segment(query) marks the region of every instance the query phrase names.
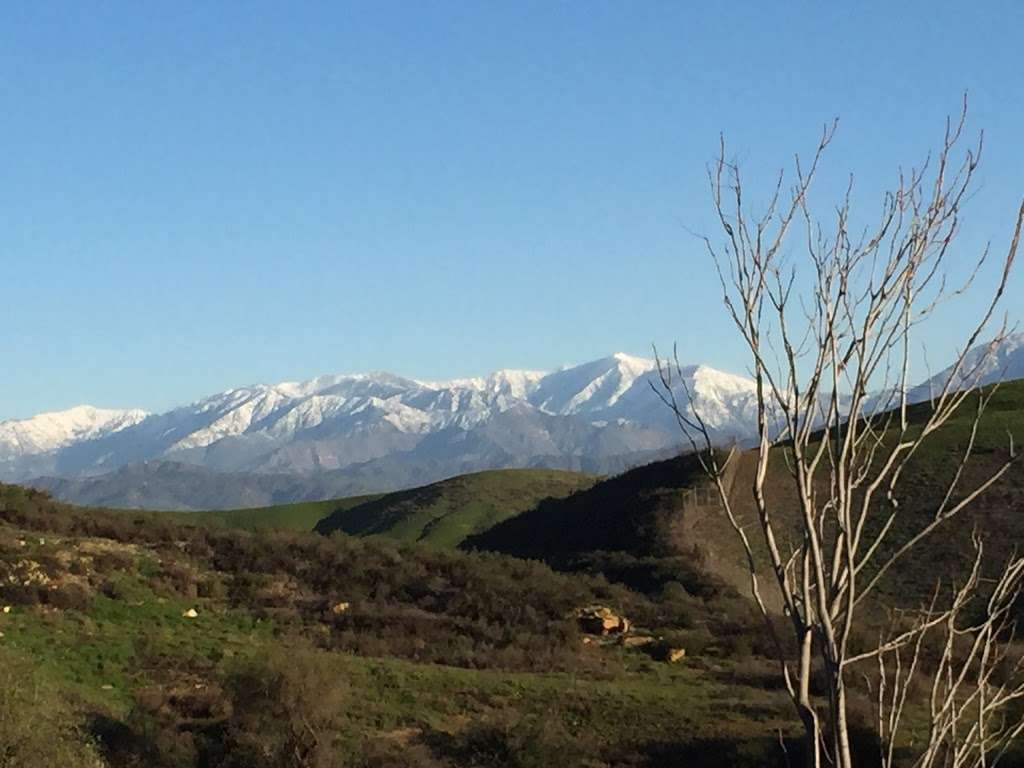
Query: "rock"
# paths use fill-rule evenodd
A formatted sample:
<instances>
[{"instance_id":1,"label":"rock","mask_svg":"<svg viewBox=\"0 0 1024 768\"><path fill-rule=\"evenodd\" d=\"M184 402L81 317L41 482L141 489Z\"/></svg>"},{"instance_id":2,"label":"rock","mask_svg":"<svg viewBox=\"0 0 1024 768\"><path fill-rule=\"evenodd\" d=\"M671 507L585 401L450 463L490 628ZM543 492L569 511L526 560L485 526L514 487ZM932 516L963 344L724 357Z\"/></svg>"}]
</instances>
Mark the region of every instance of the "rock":
<instances>
[{"instance_id":1,"label":"rock","mask_svg":"<svg viewBox=\"0 0 1024 768\"><path fill-rule=\"evenodd\" d=\"M662 639L656 641L647 645L644 650L649 656L655 660L671 664L677 663L686 657L686 653L685 649L672 646Z\"/></svg>"},{"instance_id":2,"label":"rock","mask_svg":"<svg viewBox=\"0 0 1024 768\"><path fill-rule=\"evenodd\" d=\"M183 618L192 619L197 618L199 614L195 608L190 608L182 614Z\"/></svg>"},{"instance_id":3,"label":"rock","mask_svg":"<svg viewBox=\"0 0 1024 768\"><path fill-rule=\"evenodd\" d=\"M350 602L339 602L331 607L331 612L335 615L339 615L343 614L349 610L350 606Z\"/></svg>"},{"instance_id":4,"label":"rock","mask_svg":"<svg viewBox=\"0 0 1024 768\"><path fill-rule=\"evenodd\" d=\"M627 634L632 624L625 618L617 615L611 609L604 606L589 606L579 610L576 615L581 631L587 634L594 635Z\"/></svg>"},{"instance_id":5,"label":"rock","mask_svg":"<svg viewBox=\"0 0 1024 768\"><path fill-rule=\"evenodd\" d=\"M675 663L683 659L686 653L684 648L669 648L666 653L665 660L668 663Z\"/></svg>"}]
</instances>

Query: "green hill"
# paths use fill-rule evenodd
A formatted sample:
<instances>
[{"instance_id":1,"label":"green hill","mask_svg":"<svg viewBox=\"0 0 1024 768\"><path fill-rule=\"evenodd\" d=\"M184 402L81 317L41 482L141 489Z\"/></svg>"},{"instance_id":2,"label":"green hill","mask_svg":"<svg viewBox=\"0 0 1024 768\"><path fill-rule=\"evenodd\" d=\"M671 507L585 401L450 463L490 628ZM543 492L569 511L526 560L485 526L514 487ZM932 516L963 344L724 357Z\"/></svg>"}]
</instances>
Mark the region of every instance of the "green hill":
<instances>
[{"instance_id":1,"label":"green hill","mask_svg":"<svg viewBox=\"0 0 1024 768\"><path fill-rule=\"evenodd\" d=\"M683 514L685 502L693 487L703 482L699 466L695 459L685 456L649 464L599 482L568 497L542 500L537 506L465 539L463 549L501 552L517 557L543 560L558 570L595 573L648 593L656 593L672 582L680 583L691 592L699 591L711 542L731 543L728 526L717 514ZM709 567L721 566L721 558L716 556Z\"/></svg>"},{"instance_id":2,"label":"green hill","mask_svg":"<svg viewBox=\"0 0 1024 768\"><path fill-rule=\"evenodd\" d=\"M743 553L696 461L688 456L646 465L605 480L568 498L548 500L529 511L467 538L462 547L540 559L559 569L597 573L648 591L679 574L693 574L694 563L743 590L747 581ZM988 562L1000 563L1024 543L1024 462L1018 462L1000 481L979 498L966 515L925 540L915 556L906 558L883 590L896 603L915 603L932 590L936 576L952 575L968 564L971 531L976 524L987 539ZM890 549L904 541L939 502L969 436L976 403L972 398L955 417L929 439L915 458L898 490L903 511L886 548ZM1007 459L1008 433L1024 440L1024 379L1001 385L990 403L980 426L973 457L964 476L964 488L973 487L994 471ZM796 507L782 456L772 462L766 489L780 527L789 521L791 535L798 535ZM739 517L756 527L751 491L756 454L740 454L732 490L732 504ZM930 406L922 403L911 409L911 423L920 423ZM935 574L936 562L943 563L943 574ZM759 535L753 537L755 548L761 544Z\"/></svg>"},{"instance_id":3,"label":"green hill","mask_svg":"<svg viewBox=\"0 0 1024 768\"><path fill-rule=\"evenodd\" d=\"M320 520L334 513L354 507L379 498L379 493L338 499L239 509L206 511L183 513L200 522L214 522L228 527L249 530L270 529L296 531L311 531Z\"/></svg>"},{"instance_id":4,"label":"green hill","mask_svg":"<svg viewBox=\"0 0 1024 768\"><path fill-rule=\"evenodd\" d=\"M591 486L598 479L594 476L567 471L540 469L508 469L482 472L459 476L418 488L387 494L358 504L339 507L316 524L316 531L327 534L336 531L359 536L380 536L401 541L415 541L443 548L456 547L466 538L531 509L544 499L568 497Z\"/></svg>"}]
</instances>

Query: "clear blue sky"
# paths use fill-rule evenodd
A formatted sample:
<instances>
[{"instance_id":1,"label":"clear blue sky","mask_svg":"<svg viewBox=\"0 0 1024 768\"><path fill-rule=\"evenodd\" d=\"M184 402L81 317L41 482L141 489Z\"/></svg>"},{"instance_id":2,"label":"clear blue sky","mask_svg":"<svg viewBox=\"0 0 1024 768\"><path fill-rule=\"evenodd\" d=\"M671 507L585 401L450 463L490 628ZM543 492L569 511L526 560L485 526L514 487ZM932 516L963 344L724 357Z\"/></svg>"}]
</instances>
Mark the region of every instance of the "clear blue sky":
<instances>
[{"instance_id":1,"label":"clear blue sky","mask_svg":"<svg viewBox=\"0 0 1024 768\"><path fill-rule=\"evenodd\" d=\"M873 192L938 141L944 116L970 91L973 127L987 130L987 154L965 244L1007 243L1010 218L1024 192L1024 3L835 3L375 2L350 3L24 3L8 5L0 31L0 147L0 257L2 281L0 419L82 403L162 409L230 386L373 368L432 378L482 373L497 367L550 367L679 340L684 359L742 372L744 360L719 304L716 284L691 230L711 228L704 169L723 131L748 168L752 183L812 144L822 123L836 114L843 122L827 168L836 180L855 170L861 190ZM929 332L933 359L947 356L958 316L947 314ZM1007 305L1020 305L1024 281L1018 272Z\"/></svg>"}]
</instances>

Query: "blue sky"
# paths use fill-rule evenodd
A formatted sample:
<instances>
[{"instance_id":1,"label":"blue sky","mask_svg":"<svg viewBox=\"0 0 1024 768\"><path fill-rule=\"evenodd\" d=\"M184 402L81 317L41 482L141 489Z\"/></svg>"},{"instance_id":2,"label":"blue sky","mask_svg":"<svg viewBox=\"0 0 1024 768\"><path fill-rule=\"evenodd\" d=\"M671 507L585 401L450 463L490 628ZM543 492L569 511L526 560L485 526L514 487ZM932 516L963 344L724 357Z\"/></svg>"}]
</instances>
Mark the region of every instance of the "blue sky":
<instances>
[{"instance_id":1,"label":"blue sky","mask_svg":"<svg viewBox=\"0 0 1024 768\"><path fill-rule=\"evenodd\" d=\"M716 282L692 230L711 230L704 168L722 131L744 164L754 192L798 150L809 150L823 122L839 115L842 127L826 165L821 201L853 170L866 201L940 139L943 119L969 90L972 127L986 129L986 155L964 240L963 262L987 239L1004 246L1024 188L1023 3L654 3L554 2L84 3L9 5L0 28L0 144L5 149L0 189L0 257L3 279L1 419L82 403L162 409L233 385L379 368L425 378L478 374L499 367L547 368L678 340L683 357L742 373L745 359L720 307ZM945 360L970 302L940 316L926 334L931 359ZM1024 282L1017 272L1006 308L1019 307Z\"/></svg>"}]
</instances>

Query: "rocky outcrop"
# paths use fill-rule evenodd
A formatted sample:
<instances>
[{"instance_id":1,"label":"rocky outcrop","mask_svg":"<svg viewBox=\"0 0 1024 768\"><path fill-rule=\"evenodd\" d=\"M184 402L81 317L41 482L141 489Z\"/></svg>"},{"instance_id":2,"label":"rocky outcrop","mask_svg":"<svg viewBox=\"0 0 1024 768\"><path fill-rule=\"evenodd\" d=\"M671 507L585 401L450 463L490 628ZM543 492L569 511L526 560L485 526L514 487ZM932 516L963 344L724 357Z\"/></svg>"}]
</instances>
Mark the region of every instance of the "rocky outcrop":
<instances>
[{"instance_id":1,"label":"rocky outcrop","mask_svg":"<svg viewBox=\"0 0 1024 768\"><path fill-rule=\"evenodd\" d=\"M605 636L610 635L625 635L630 631L631 625L628 619L617 614L611 609L605 606L594 605L582 608L577 613L577 620L581 631L589 635Z\"/></svg>"}]
</instances>

